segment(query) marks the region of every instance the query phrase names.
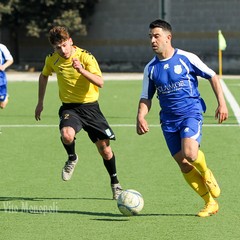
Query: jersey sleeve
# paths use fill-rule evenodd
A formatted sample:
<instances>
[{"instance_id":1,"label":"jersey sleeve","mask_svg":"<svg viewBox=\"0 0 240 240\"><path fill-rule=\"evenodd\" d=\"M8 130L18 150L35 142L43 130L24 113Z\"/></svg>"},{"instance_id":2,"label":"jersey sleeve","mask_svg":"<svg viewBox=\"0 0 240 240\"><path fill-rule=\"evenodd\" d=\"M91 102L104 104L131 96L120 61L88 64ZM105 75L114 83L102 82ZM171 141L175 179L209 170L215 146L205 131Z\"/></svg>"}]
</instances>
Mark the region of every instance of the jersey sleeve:
<instances>
[{"instance_id":1,"label":"jersey sleeve","mask_svg":"<svg viewBox=\"0 0 240 240\"><path fill-rule=\"evenodd\" d=\"M0 44L0 51L1 51L5 61L9 60L13 60L13 58L10 52L6 46L2 44Z\"/></svg>"},{"instance_id":2,"label":"jersey sleeve","mask_svg":"<svg viewBox=\"0 0 240 240\"><path fill-rule=\"evenodd\" d=\"M52 70L50 63L50 59L48 55L45 60L45 63L43 68L42 73L44 76L48 76L52 75L53 71L53 68Z\"/></svg>"},{"instance_id":3,"label":"jersey sleeve","mask_svg":"<svg viewBox=\"0 0 240 240\"><path fill-rule=\"evenodd\" d=\"M80 58L80 60L83 64L85 69L93 74L97 75L101 77L102 76L102 72L101 71L98 63L95 57L90 53L86 51L84 53L85 57L82 58L82 62Z\"/></svg>"},{"instance_id":4,"label":"jersey sleeve","mask_svg":"<svg viewBox=\"0 0 240 240\"><path fill-rule=\"evenodd\" d=\"M211 79L216 73L210 68L196 55L192 53L186 52L185 53L186 57L187 57L191 64L193 69L197 76L199 76L206 79Z\"/></svg>"},{"instance_id":5,"label":"jersey sleeve","mask_svg":"<svg viewBox=\"0 0 240 240\"><path fill-rule=\"evenodd\" d=\"M149 64L147 64L144 69L143 79L143 83L142 88L141 98L146 99L152 99L156 91L156 88L154 83L151 78L151 71L155 70L153 68L152 66L152 70L149 66Z\"/></svg>"}]
</instances>

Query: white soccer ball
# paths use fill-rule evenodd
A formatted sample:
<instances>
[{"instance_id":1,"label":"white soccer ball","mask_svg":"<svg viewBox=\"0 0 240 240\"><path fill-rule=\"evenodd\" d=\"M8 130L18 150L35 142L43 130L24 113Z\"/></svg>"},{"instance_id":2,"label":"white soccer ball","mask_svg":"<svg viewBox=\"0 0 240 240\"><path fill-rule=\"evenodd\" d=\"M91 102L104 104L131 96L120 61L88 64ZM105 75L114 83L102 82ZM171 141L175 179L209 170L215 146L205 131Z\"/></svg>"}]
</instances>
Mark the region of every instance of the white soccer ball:
<instances>
[{"instance_id":1,"label":"white soccer ball","mask_svg":"<svg viewBox=\"0 0 240 240\"><path fill-rule=\"evenodd\" d=\"M136 215L143 209L144 205L144 200L142 196L138 191L131 189L126 189L128 190L124 190L119 196L117 201L117 205L119 210L123 215L127 216L131 216Z\"/></svg>"}]
</instances>

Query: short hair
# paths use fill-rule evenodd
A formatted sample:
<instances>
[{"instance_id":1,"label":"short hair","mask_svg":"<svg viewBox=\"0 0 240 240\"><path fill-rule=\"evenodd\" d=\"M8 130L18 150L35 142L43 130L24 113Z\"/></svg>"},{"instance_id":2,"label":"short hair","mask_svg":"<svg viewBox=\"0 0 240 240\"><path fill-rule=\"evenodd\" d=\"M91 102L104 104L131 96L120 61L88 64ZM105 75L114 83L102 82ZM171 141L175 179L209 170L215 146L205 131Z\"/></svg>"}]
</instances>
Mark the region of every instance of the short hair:
<instances>
[{"instance_id":1,"label":"short hair","mask_svg":"<svg viewBox=\"0 0 240 240\"><path fill-rule=\"evenodd\" d=\"M170 32L171 33L172 33L172 29L171 25L167 22L163 20L159 19L156 20L150 23L149 27L150 29L157 28L155 27L161 28Z\"/></svg>"},{"instance_id":2,"label":"short hair","mask_svg":"<svg viewBox=\"0 0 240 240\"><path fill-rule=\"evenodd\" d=\"M53 45L59 44L69 39L70 37L70 35L67 28L63 26L54 26L49 32L49 36L48 38L50 43Z\"/></svg>"}]
</instances>

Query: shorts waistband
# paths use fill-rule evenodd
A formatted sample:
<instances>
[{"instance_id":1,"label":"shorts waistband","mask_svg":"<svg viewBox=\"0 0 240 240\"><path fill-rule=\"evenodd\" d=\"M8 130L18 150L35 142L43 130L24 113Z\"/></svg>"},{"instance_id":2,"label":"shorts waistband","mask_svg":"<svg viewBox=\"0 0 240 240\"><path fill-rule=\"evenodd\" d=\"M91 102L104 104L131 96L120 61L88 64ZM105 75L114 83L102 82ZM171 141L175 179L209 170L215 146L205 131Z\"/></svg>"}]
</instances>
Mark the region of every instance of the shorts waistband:
<instances>
[{"instance_id":1,"label":"shorts waistband","mask_svg":"<svg viewBox=\"0 0 240 240\"><path fill-rule=\"evenodd\" d=\"M67 107L75 107L86 106L89 105L87 106L91 105L95 105L98 104L98 101L94 101L96 102L82 103L62 103L62 106Z\"/></svg>"}]
</instances>

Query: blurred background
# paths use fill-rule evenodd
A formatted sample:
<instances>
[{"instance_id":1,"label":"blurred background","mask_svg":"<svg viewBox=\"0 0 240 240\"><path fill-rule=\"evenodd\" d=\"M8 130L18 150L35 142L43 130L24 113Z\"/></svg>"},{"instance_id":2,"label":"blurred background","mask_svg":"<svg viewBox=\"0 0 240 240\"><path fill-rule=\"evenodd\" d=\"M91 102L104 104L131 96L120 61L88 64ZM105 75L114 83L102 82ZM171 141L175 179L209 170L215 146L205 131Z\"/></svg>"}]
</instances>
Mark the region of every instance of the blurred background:
<instances>
[{"instance_id":1,"label":"blurred background","mask_svg":"<svg viewBox=\"0 0 240 240\"><path fill-rule=\"evenodd\" d=\"M73 40L76 45L89 51L97 58L103 72L142 72L145 64L155 55L151 49L148 35L150 22L158 18L166 20L173 26L173 45L178 48L195 53L208 65L218 73L218 30L221 30L228 47L222 52L223 74L240 74L240 0L234 0L120 0L55 0L0 0L0 42L7 46L16 60L9 70L24 71L41 71L46 56L53 51L48 42L47 33L53 25L66 25L71 31Z\"/></svg>"}]
</instances>

